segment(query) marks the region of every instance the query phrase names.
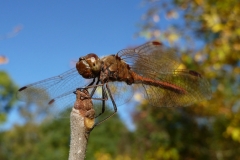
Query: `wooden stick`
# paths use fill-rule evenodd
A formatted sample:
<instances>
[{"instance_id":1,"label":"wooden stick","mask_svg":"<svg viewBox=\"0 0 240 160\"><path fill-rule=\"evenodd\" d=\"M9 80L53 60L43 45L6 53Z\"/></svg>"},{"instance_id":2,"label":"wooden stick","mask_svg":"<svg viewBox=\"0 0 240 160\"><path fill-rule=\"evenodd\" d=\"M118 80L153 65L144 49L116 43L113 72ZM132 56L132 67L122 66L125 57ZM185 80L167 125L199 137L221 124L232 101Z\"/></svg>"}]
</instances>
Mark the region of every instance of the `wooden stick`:
<instances>
[{"instance_id":1,"label":"wooden stick","mask_svg":"<svg viewBox=\"0 0 240 160\"><path fill-rule=\"evenodd\" d=\"M87 144L90 133L94 126L95 122L94 123L95 112L93 108L93 104L88 92L85 88L81 91L77 89L76 92L76 101L72 110L70 118L71 124L71 138L70 147L69 160L84 160L86 151Z\"/></svg>"}]
</instances>

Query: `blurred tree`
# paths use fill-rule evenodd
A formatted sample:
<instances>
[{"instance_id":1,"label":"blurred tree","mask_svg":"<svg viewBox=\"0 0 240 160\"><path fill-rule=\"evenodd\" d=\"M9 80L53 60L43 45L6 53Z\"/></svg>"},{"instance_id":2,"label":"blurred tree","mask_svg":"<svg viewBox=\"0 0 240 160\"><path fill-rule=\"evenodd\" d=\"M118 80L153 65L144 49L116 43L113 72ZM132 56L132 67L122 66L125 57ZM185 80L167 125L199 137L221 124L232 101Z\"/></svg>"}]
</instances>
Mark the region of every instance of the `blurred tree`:
<instances>
[{"instance_id":1,"label":"blurred tree","mask_svg":"<svg viewBox=\"0 0 240 160\"><path fill-rule=\"evenodd\" d=\"M0 159L11 159L38 160L67 159L68 157L70 141L70 119L66 118L61 118L57 119L46 120L40 124L29 121L22 126L14 126L11 130L0 133ZM102 159L102 157L106 156L112 159L122 152L118 149L121 143L122 135L125 135L128 131L121 121L116 115L109 120L98 126L91 132L87 149L86 160L98 159Z\"/></svg>"},{"instance_id":2,"label":"blurred tree","mask_svg":"<svg viewBox=\"0 0 240 160\"><path fill-rule=\"evenodd\" d=\"M173 46L178 47L181 53L183 62L183 68L188 68L200 71L211 83L213 94L212 100L193 105L187 108L153 108L143 105L139 107L139 111L134 115L137 126L136 135L133 139L132 143L136 142L135 147L135 152L141 148L141 152L143 159L240 159L240 103L239 99L240 95L240 44L240 22L238 17L240 16L240 1L236 0L209 1L203 0L196 0L192 1L186 0L162 1L158 1L146 0L149 9L143 17L144 19L141 25L141 31L137 34L148 39L158 39ZM165 25L167 20L169 25ZM141 147L136 145L141 143ZM133 157L140 154L134 154Z\"/></svg>"},{"instance_id":3,"label":"blurred tree","mask_svg":"<svg viewBox=\"0 0 240 160\"><path fill-rule=\"evenodd\" d=\"M0 124L6 121L6 114L11 108L16 100L16 96L15 94L17 90L17 87L6 72L2 71L0 71ZM21 31L23 27L20 25L16 26L15 26L13 30L10 32L6 34L2 35L0 35L0 40L2 40L14 37L15 36ZM6 64L8 63L8 59L6 56L2 55L0 55L0 65Z\"/></svg>"},{"instance_id":4,"label":"blurred tree","mask_svg":"<svg viewBox=\"0 0 240 160\"><path fill-rule=\"evenodd\" d=\"M95 128L94 129L91 133L89 139L88 145L87 148L86 160L95 160L93 159L99 160L106 156L110 159L115 159L118 155L123 153L121 149L122 143L122 135L127 135L129 132L117 115L115 115L109 119ZM124 144L125 145L128 143Z\"/></svg>"},{"instance_id":5,"label":"blurred tree","mask_svg":"<svg viewBox=\"0 0 240 160\"><path fill-rule=\"evenodd\" d=\"M0 133L1 146L0 147L0 155L1 159L12 159L12 160L16 159L41 160L63 159L67 159L68 155L69 147L69 134L70 136L69 127L69 121L63 120L55 120L50 123L42 123L41 125L34 123L29 122L22 126L14 126L11 130Z\"/></svg>"},{"instance_id":6,"label":"blurred tree","mask_svg":"<svg viewBox=\"0 0 240 160\"><path fill-rule=\"evenodd\" d=\"M6 113L8 113L11 108L16 101L16 96L15 94L17 90L17 87L6 72L2 71L0 71L0 123L3 123L6 119Z\"/></svg>"}]
</instances>

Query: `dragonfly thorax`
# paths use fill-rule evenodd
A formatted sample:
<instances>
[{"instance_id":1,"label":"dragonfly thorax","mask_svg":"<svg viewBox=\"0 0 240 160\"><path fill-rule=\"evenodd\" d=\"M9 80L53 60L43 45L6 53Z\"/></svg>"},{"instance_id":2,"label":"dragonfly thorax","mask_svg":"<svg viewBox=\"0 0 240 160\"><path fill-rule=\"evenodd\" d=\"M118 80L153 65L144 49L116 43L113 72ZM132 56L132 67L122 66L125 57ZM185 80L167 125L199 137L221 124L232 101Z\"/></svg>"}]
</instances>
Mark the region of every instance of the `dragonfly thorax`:
<instances>
[{"instance_id":1,"label":"dragonfly thorax","mask_svg":"<svg viewBox=\"0 0 240 160\"><path fill-rule=\"evenodd\" d=\"M80 57L78 62L76 63L76 67L80 75L81 75L85 78L94 78L98 76L99 76L101 69L101 61L97 55L93 53L91 53L83 57Z\"/></svg>"}]
</instances>

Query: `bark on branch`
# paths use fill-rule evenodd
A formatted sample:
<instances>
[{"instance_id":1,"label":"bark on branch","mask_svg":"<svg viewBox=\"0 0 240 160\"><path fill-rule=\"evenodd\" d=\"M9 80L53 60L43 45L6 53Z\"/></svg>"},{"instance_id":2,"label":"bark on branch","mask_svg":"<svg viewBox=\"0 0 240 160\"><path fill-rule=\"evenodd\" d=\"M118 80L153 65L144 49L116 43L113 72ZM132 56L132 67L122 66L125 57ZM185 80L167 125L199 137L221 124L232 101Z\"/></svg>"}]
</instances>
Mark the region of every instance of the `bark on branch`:
<instances>
[{"instance_id":1,"label":"bark on branch","mask_svg":"<svg viewBox=\"0 0 240 160\"><path fill-rule=\"evenodd\" d=\"M88 141L89 135L94 126L94 120L95 112L93 108L93 104L91 98L89 98L89 94L87 90L85 89L81 90L81 92L78 88L76 91L76 100L70 116L71 126L71 138L70 147L69 160L84 160Z\"/></svg>"}]
</instances>

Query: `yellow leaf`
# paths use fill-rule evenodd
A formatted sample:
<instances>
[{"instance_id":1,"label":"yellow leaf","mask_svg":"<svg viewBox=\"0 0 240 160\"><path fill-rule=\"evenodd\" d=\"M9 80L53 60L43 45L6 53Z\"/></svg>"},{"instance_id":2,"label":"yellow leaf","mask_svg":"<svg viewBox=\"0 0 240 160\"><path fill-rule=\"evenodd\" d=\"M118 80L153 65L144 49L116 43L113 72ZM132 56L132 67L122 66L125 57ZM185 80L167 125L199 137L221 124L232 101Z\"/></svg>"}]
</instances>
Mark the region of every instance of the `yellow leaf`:
<instances>
[{"instance_id":1,"label":"yellow leaf","mask_svg":"<svg viewBox=\"0 0 240 160\"><path fill-rule=\"evenodd\" d=\"M233 140L238 141L240 142L240 128L234 128L232 132L232 136Z\"/></svg>"},{"instance_id":2,"label":"yellow leaf","mask_svg":"<svg viewBox=\"0 0 240 160\"><path fill-rule=\"evenodd\" d=\"M169 44L170 42L171 44L175 42L179 39L179 36L177 34L173 33L174 34L170 34L168 37Z\"/></svg>"},{"instance_id":3,"label":"yellow leaf","mask_svg":"<svg viewBox=\"0 0 240 160\"><path fill-rule=\"evenodd\" d=\"M112 159L110 155L110 154L102 152L96 152L98 153L94 153L96 154L94 155L96 159L97 160L111 160Z\"/></svg>"},{"instance_id":4,"label":"yellow leaf","mask_svg":"<svg viewBox=\"0 0 240 160\"><path fill-rule=\"evenodd\" d=\"M227 129L226 133L231 136L233 140L240 142L240 128L238 127L234 128L236 127L229 126Z\"/></svg>"},{"instance_id":5,"label":"yellow leaf","mask_svg":"<svg viewBox=\"0 0 240 160\"><path fill-rule=\"evenodd\" d=\"M235 43L233 46L235 50L239 51L240 49L240 43Z\"/></svg>"},{"instance_id":6,"label":"yellow leaf","mask_svg":"<svg viewBox=\"0 0 240 160\"><path fill-rule=\"evenodd\" d=\"M199 5L201 5L203 2L203 0L195 0L195 2Z\"/></svg>"},{"instance_id":7,"label":"yellow leaf","mask_svg":"<svg viewBox=\"0 0 240 160\"><path fill-rule=\"evenodd\" d=\"M212 30L214 32L218 32L222 30L223 28L222 24L218 23L218 24L213 25Z\"/></svg>"}]
</instances>

